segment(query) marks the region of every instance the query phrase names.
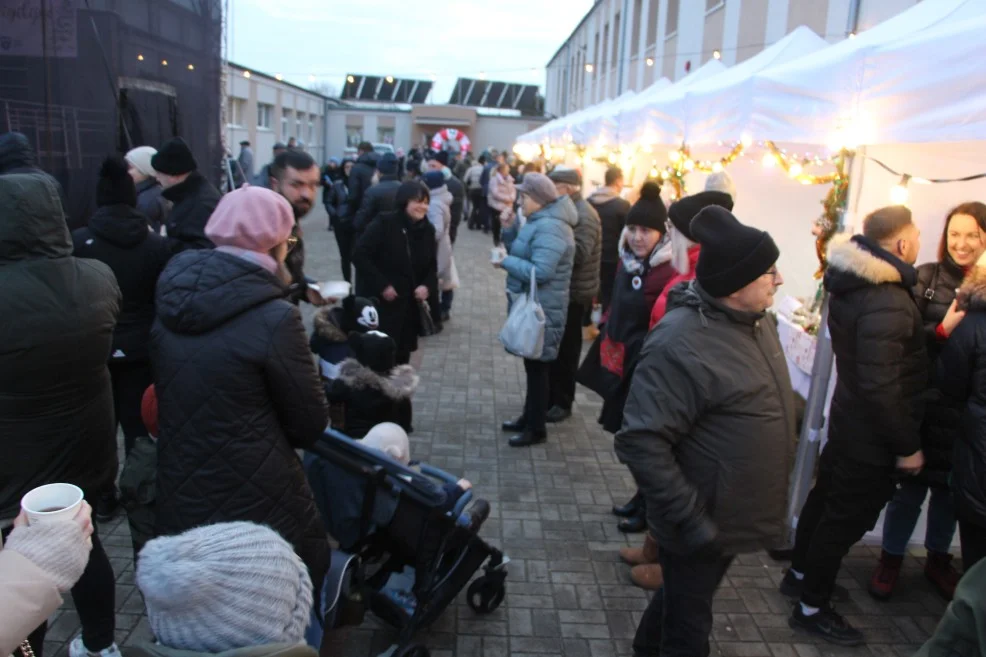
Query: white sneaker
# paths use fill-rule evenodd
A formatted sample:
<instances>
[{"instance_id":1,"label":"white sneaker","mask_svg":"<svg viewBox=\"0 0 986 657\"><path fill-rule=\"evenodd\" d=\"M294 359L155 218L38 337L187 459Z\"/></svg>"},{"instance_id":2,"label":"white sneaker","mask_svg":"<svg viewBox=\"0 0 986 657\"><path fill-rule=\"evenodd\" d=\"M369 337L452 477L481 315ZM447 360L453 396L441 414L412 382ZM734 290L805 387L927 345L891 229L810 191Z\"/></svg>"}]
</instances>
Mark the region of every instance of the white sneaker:
<instances>
[{"instance_id":1,"label":"white sneaker","mask_svg":"<svg viewBox=\"0 0 986 657\"><path fill-rule=\"evenodd\" d=\"M122 657L120 650L115 642L108 647L97 652L90 651L86 648L80 635L71 641L68 652L69 657Z\"/></svg>"}]
</instances>

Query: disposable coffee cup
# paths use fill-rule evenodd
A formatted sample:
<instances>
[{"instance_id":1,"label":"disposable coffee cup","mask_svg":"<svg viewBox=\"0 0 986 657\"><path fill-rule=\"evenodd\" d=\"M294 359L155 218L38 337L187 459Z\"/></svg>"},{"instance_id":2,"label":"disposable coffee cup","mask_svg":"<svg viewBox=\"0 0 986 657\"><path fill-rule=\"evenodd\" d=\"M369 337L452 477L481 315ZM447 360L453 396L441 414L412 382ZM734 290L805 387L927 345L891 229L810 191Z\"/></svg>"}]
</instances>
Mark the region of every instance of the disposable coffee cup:
<instances>
[{"instance_id":1,"label":"disposable coffee cup","mask_svg":"<svg viewBox=\"0 0 986 657\"><path fill-rule=\"evenodd\" d=\"M506 255L505 250L500 247L493 247L491 250L491 262L495 264L499 263L505 259Z\"/></svg>"},{"instance_id":2,"label":"disposable coffee cup","mask_svg":"<svg viewBox=\"0 0 986 657\"><path fill-rule=\"evenodd\" d=\"M78 512L84 498L84 493L80 488L74 485L65 483L54 483L38 487L25 494L21 501L21 508L27 513L29 524L72 521Z\"/></svg>"}]
</instances>

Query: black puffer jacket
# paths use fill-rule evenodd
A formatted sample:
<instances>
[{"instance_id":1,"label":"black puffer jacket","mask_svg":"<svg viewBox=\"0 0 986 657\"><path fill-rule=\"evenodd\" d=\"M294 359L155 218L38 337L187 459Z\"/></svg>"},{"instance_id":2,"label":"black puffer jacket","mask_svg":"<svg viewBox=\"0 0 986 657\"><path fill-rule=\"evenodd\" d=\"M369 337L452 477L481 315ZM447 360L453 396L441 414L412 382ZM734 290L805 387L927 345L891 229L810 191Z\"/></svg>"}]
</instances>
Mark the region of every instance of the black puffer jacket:
<instances>
[{"instance_id":1,"label":"black puffer jacket","mask_svg":"<svg viewBox=\"0 0 986 657\"><path fill-rule=\"evenodd\" d=\"M87 227L73 231L74 256L81 258L91 258L107 264L114 273L122 294L122 307L113 336L112 362L147 361L150 330L154 317L154 303L156 283L171 254L167 239L150 231L147 217L128 205L101 206L90 219Z\"/></svg>"},{"instance_id":2,"label":"black puffer jacket","mask_svg":"<svg viewBox=\"0 0 986 657\"><path fill-rule=\"evenodd\" d=\"M157 485L157 530L163 534L175 534L196 526L228 521L247 520L271 526L295 547L310 569L313 581L319 584L327 566L329 554L324 531L295 449L309 447L320 437L328 421L328 407L308 346L299 310L285 299L285 287L275 276L254 263L222 251L198 250L175 255L163 273L157 287L157 317L151 333L151 355L159 404L160 426Z\"/></svg>"},{"instance_id":3,"label":"black puffer jacket","mask_svg":"<svg viewBox=\"0 0 986 657\"><path fill-rule=\"evenodd\" d=\"M663 549L686 555L712 544L727 555L777 546L783 541L790 469L794 457L795 417L791 384L775 326L764 314L735 311L708 296L696 281L677 285L670 293L667 314L645 340L625 407L623 427L615 439L617 456L629 467L647 501L647 524Z\"/></svg>"},{"instance_id":4,"label":"black puffer jacket","mask_svg":"<svg viewBox=\"0 0 986 657\"><path fill-rule=\"evenodd\" d=\"M943 488L948 486L948 476L951 470L953 447L960 420L961 411L952 400L944 397L933 386L929 391L925 417L922 426L922 447L925 458L925 466L919 476L930 484ZM926 344L932 371L945 342L939 339L936 331L955 297L955 291L961 285L964 271L947 257L945 262L924 264L917 268L918 282L913 291L914 297L923 319Z\"/></svg>"},{"instance_id":5,"label":"black puffer jacket","mask_svg":"<svg viewBox=\"0 0 986 657\"><path fill-rule=\"evenodd\" d=\"M410 402L419 380L411 365L399 365L386 374L377 373L354 358L349 358L340 363L338 376L326 385L326 393L333 410L333 427L351 438L363 438L373 426L385 422L391 422L402 426L407 431L411 430L405 408Z\"/></svg>"},{"instance_id":6,"label":"black puffer jacket","mask_svg":"<svg viewBox=\"0 0 986 657\"><path fill-rule=\"evenodd\" d=\"M609 187L603 187L594 192L588 199L588 203L597 211L601 225L601 263L612 266L614 270L620 258L619 245L626 218L631 206L629 202L617 195Z\"/></svg>"},{"instance_id":7,"label":"black puffer jacket","mask_svg":"<svg viewBox=\"0 0 986 657\"><path fill-rule=\"evenodd\" d=\"M364 195L372 186L372 180L376 167L377 155L371 152L361 154L352 168L347 182L348 190L347 204L348 211L343 218L343 221L354 218L362 203Z\"/></svg>"},{"instance_id":8,"label":"black puffer jacket","mask_svg":"<svg viewBox=\"0 0 986 657\"><path fill-rule=\"evenodd\" d=\"M186 180L163 191L162 196L173 204L166 221L167 236L174 252L190 249L213 248L213 243L206 236L204 231L206 223L219 202L221 195L217 189L197 171L193 171Z\"/></svg>"},{"instance_id":9,"label":"black puffer jacket","mask_svg":"<svg viewBox=\"0 0 986 657\"><path fill-rule=\"evenodd\" d=\"M462 218L465 198L465 190L461 181L454 176L446 178L446 185L452 196L452 202L450 207L452 224L456 226L460 223Z\"/></svg>"},{"instance_id":10,"label":"black puffer jacket","mask_svg":"<svg viewBox=\"0 0 986 657\"><path fill-rule=\"evenodd\" d=\"M136 185L137 193L137 210L146 216L153 231L158 233L160 228L166 221L172 204L162 196L163 189L157 180L153 178L148 178Z\"/></svg>"},{"instance_id":11,"label":"black puffer jacket","mask_svg":"<svg viewBox=\"0 0 986 657\"><path fill-rule=\"evenodd\" d=\"M0 520L16 517L21 497L35 486L64 481L80 486L90 497L114 481L117 469L116 435L111 384L107 367L114 328L120 307L120 292L110 268L100 262L72 257L72 244L54 179L43 173L0 175L0 308L5 316L0 323Z\"/></svg>"},{"instance_id":12,"label":"black puffer jacket","mask_svg":"<svg viewBox=\"0 0 986 657\"><path fill-rule=\"evenodd\" d=\"M824 284L830 294L828 323L838 376L830 411L829 449L837 449L842 456L873 465L894 469L897 457L908 456L921 449L920 428L927 398L929 364L921 315L910 292L918 280L914 268L862 236L837 235L831 242Z\"/></svg>"},{"instance_id":13,"label":"black puffer jacket","mask_svg":"<svg viewBox=\"0 0 986 657\"><path fill-rule=\"evenodd\" d=\"M375 297L380 300L378 307L380 331L394 339L401 355L417 350L420 314L413 292L415 288L423 285L429 289L429 305L433 310L438 298L436 233L431 223L426 219L414 222L401 211L377 217L364 232L354 249L353 260L357 275L356 294L368 298ZM389 286L393 286L399 296L393 301L388 303L381 294Z\"/></svg>"},{"instance_id":14,"label":"black puffer jacket","mask_svg":"<svg viewBox=\"0 0 986 657\"><path fill-rule=\"evenodd\" d=\"M986 529L986 267L976 266L968 276L960 291L960 304L967 309L967 314L950 336L937 361L935 383L943 394L963 406L957 439L954 447L951 483L958 518Z\"/></svg>"},{"instance_id":15,"label":"black puffer jacket","mask_svg":"<svg viewBox=\"0 0 986 657\"><path fill-rule=\"evenodd\" d=\"M353 220L353 228L358 234L362 233L377 216L394 211L397 191L401 184L396 175L387 175L381 177L380 181L366 190L359 208Z\"/></svg>"}]
</instances>

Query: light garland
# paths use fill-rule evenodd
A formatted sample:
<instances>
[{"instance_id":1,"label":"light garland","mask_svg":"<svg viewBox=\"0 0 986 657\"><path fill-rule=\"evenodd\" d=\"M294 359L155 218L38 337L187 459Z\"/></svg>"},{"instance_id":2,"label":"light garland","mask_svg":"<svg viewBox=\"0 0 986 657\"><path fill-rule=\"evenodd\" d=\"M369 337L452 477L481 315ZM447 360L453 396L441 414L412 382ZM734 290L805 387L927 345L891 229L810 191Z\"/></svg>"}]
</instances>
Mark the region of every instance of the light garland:
<instances>
[{"instance_id":1,"label":"light garland","mask_svg":"<svg viewBox=\"0 0 986 657\"><path fill-rule=\"evenodd\" d=\"M685 144L678 148L668 153L670 164L662 169L657 168L656 161L650 170L648 178L653 180L659 178L663 181L670 181L672 188L671 200L674 201L684 197L686 191L685 176L694 171L705 173L719 173L741 156L749 144L749 140L745 138L737 142L728 154L717 160L697 160L692 158L689 147Z\"/></svg>"}]
</instances>

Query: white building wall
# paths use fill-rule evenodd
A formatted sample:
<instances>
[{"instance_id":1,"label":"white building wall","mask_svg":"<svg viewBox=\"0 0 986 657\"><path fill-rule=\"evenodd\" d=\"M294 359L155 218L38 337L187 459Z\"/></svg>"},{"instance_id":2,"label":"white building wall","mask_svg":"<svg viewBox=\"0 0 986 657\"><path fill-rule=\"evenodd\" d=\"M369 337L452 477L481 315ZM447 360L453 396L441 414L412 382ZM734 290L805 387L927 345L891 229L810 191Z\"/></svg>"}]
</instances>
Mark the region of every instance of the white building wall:
<instances>
[{"instance_id":1,"label":"white building wall","mask_svg":"<svg viewBox=\"0 0 986 657\"><path fill-rule=\"evenodd\" d=\"M561 117L629 89L639 92L661 77L662 72L677 80L687 75L685 64L690 61L692 71L709 59L710 53L704 53L705 35L706 0L679 0L677 29L665 29L669 0L643 0L637 16L634 0L604 0L593 5L583 22L560 48L555 59L549 65L546 80L546 112ZM770 45L784 37L804 13L802 6L790 4L816 0L725 0L721 51L723 64L730 65L755 55L760 49L748 47L754 44ZM852 0L817 0L827 6L817 8L818 14L813 26L816 31L824 30L822 36L832 42L841 40L846 34ZM857 31L863 31L915 5L919 0L860 0ZM763 35L740 35L744 12L754 12L745 18L748 23L756 15L757 25L763 25ZM610 24L610 55L604 58L601 51L604 25ZM632 24L640 22L636 60L631 60ZM653 6L657 8L655 26L648 25ZM612 38L618 38L616 62L612 54ZM613 31L615 13L620 13L620 28ZM584 69L586 62L594 65L594 71L588 74ZM618 79L621 56L624 68L622 80ZM645 66L648 56L655 60L652 67ZM665 39L669 32L675 32L673 39ZM737 56L737 48L744 47L741 54ZM654 38L647 39L652 29Z\"/></svg>"}]
</instances>

